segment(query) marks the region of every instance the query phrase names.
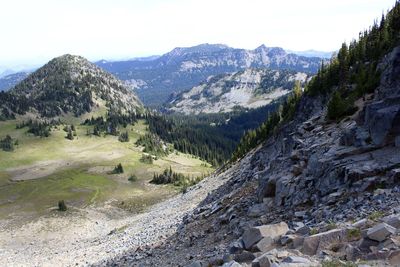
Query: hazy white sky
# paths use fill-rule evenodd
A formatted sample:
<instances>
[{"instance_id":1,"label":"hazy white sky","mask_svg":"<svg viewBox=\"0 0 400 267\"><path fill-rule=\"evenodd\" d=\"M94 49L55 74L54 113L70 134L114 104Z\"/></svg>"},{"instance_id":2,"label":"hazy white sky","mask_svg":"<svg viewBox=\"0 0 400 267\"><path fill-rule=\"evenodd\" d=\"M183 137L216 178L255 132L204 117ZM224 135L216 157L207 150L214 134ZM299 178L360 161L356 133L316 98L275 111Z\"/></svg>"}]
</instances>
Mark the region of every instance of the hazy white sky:
<instances>
[{"instance_id":1,"label":"hazy white sky","mask_svg":"<svg viewBox=\"0 0 400 267\"><path fill-rule=\"evenodd\" d=\"M56 56L68 53L82 55L92 60L126 58L164 53L177 46L190 46L202 43L221 43L240 48L254 48L263 43L268 46L278 46L293 50L301 50L312 49L329 51L337 49L342 41L357 37L359 31L371 25L373 21L394 4L395 0L237 0L81 0L0 0L0 66L12 67L19 64L41 64Z\"/></svg>"}]
</instances>

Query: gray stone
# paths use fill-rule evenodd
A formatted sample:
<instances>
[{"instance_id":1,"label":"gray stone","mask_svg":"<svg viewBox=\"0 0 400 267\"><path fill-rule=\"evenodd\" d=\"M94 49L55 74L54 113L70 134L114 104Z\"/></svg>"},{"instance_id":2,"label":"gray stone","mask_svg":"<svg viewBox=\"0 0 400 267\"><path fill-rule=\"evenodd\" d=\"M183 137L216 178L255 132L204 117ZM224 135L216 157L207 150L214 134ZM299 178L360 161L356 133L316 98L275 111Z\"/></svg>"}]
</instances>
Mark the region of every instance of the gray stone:
<instances>
[{"instance_id":1,"label":"gray stone","mask_svg":"<svg viewBox=\"0 0 400 267\"><path fill-rule=\"evenodd\" d=\"M283 235L282 237L281 235L280 241L281 245L285 246L293 242L293 240L297 237L294 235Z\"/></svg>"},{"instance_id":2,"label":"gray stone","mask_svg":"<svg viewBox=\"0 0 400 267\"><path fill-rule=\"evenodd\" d=\"M392 266L400 266L400 251L399 249L397 250L391 251L388 258L389 264Z\"/></svg>"},{"instance_id":3,"label":"gray stone","mask_svg":"<svg viewBox=\"0 0 400 267\"><path fill-rule=\"evenodd\" d=\"M248 212L248 216L253 217L259 217L265 214L267 210L267 208L265 204L263 203L259 203L261 204L256 204L250 207Z\"/></svg>"},{"instance_id":4,"label":"gray stone","mask_svg":"<svg viewBox=\"0 0 400 267\"><path fill-rule=\"evenodd\" d=\"M275 248L274 241L270 236L268 236L261 239L261 240L254 245L254 249L261 252L267 252Z\"/></svg>"},{"instance_id":5,"label":"gray stone","mask_svg":"<svg viewBox=\"0 0 400 267\"><path fill-rule=\"evenodd\" d=\"M310 255L314 255L319 251L325 249L335 242L341 242L346 240L347 239L346 230L340 229L334 229L329 231L306 237L304 239L302 251L305 254Z\"/></svg>"},{"instance_id":6,"label":"gray stone","mask_svg":"<svg viewBox=\"0 0 400 267\"><path fill-rule=\"evenodd\" d=\"M273 239L275 239L286 233L289 229L287 224L283 222L280 222L282 223L266 225L255 227L250 228L245 231L242 237L244 244L246 249L249 249L255 244L263 238L265 237L269 237Z\"/></svg>"},{"instance_id":7,"label":"gray stone","mask_svg":"<svg viewBox=\"0 0 400 267\"><path fill-rule=\"evenodd\" d=\"M352 224L353 227L361 229L366 227L368 225L369 221L369 220L365 218L363 219L362 219Z\"/></svg>"},{"instance_id":8,"label":"gray stone","mask_svg":"<svg viewBox=\"0 0 400 267\"><path fill-rule=\"evenodd\" d=\"M244 244L242 239L240 239L238 240L233 242L229 247L229 253L231 254L235 254L243 251L244 249Z\"/></svg>"},{"instance_id":9,"label":"gray stone","mask_svg":"<svg viewBox=\"0 0 400 267\"><path fill-rule=\"evenodd\" d=\"M221 266L224 267L242 267L242 265L235 261L231 261L226 263L225 263Z\"/></svg>"},{"instance_id":10,"label":"gray stone","mask_svg":"<svg viewBox=\"0 0 400 267\"><path fill-rule=\"evenodd\" d=\"M398 214L394 214L396 215L391 215L383 218L382 220L389 225L397 229L399 229L400 227L400 215Z\"/></svg>"},{"instance_id":11,"label":"gray stone","mask_svg":"<svg viewBox=\"0 0 400 267\"><path fill-rule=\"evenodd\" d=\"M206 266L200 261L195 261L190 264L185 267L201 267Z\"/></svg>"},{"instance_id":12,"label":"gray stone","mask_svg":"<svg viewBox=\"0 0 400 267\"><path fill-rule=\"evenodd\" d=\"M271 267L274 262L276 259L273 255L266 253L255 259L252 263L252 267Z\"/></svg>"},{"instance_id":13,"label":"gray stone","mask_svg":"<svg viewBox=\"0 0 400 267\"><path fill-rule=\"evenodd\" d=\"M345 248L346 258L347 261L356 261L356 260L361 258L362 254L360 249L350 244L347 244Z\"/></svg>"},{"instance_id":14,"label":"gray stone","mask_svg":"<svg viewBox=\"0 0 400 267\"><path fill-rule=\"evenodd\" d=\"M285 263L289 263L306 264L311 264L311 261L303 257L295 256L290 256L286 258L281 261Z\"/></svg>"},{"instance_id":15,"label":"gray stone","mask_svg":"<svg viewBox=\"0 0 400 267\"><path fill-rule=\"evenodd\" d=\"M396 147L400 147L400 135L398 136L396 136L395 141L395 145Z\"/></svg>"},{"instance_id":16,"label":"gray stone","mask_svg":"<svg viewBox=\"0 0 400 267\"><path fill-rule=\"evenodd\" d=\"M238 254L235 254L233 260L234 258L234 261L242 263L243 262L247 262L252 261L256 258L253 253L252 253L248 251L244 251Z\"/></svg>"},{"instance_id":17,"label":"gray stone","mask_svg":"<svg viewBox=\"0 0 400 267\"><path fill-rule=\"evenodd\" d=\"M389 133L393 132L394 121L397 121L400 116L400 97L398 101L393 98L389 99L386 99L366 106L365 118L372 140L375 145L381 146L386 144Z\"/></svg>"},{"instance_id":18,"label":"gray stone","mask_svg":"<svg viewBox=\"0 0 400 267\"><path fill-rule=\"evenodd\" d=\"M396 231L397 230L393 227L385 223L381 223L369 229L367 233L368 238L380 242L384 240L392 234L394 234Z\"/></svg>"},{"instance_id":19,"label":"gray stone","mask_svg":"<svg viewBox=\"0 0 400 267\"><path fill-rule=\"evenodd\" d=\"M364 252L369 252L371 251L371 247L377 247L379 244L379 242L374 240L372 240L368 238L364 238L360 240L358 245L359 249L360 249Z\"/></svg>"}]
</instances>

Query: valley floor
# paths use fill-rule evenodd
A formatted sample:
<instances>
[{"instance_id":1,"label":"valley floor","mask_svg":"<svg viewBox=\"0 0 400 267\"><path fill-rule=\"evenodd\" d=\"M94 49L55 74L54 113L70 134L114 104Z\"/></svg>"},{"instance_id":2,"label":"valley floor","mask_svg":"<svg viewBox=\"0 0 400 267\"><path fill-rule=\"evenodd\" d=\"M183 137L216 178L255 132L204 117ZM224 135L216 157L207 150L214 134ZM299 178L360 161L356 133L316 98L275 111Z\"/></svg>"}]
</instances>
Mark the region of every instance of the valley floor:
<instances>
[{"instance_id":1,"label":"valley floor","mask_svg":"<svg viewBox=\"0 0 400 267\"><path fill-rule=\"evenodd\" d=\"M178 195L152 207L140 214L130 214L107 204L96 207L92 206L85 209L75 209L64 214L54 213L23 225L6 229L1 226L0 237L0 266L79 266L104 264L108 260L112 259L132 250L141 249L145 246L156 245L162 243L176 231L186 213L196 207L208 195L206 194L226 182L219 176L211 176L196 185L186 193ZM98 262L100 258L103 262Z\"/></svg>"}]
</instances>

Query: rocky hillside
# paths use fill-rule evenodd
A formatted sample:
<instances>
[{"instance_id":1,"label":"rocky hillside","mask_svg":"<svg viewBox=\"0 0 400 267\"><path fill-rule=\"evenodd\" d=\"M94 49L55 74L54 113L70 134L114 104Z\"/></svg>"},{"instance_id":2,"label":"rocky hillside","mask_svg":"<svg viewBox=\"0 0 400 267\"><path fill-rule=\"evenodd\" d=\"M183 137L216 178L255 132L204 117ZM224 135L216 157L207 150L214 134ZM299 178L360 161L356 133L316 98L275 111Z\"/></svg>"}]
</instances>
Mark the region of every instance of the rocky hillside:
<instances>
[{"instance_id":1,"label":"rocky hillside","mask_svg":"<svg viewBox=\"0 0 400 267\"><path fill-rule=\"evenodd\" d=\"M42 117L53 117L68 113L71 113L77 116L90 111L95 107L103 107L112 112L126 113L127 112L135 112L137 108L141 108L141 103L131 90L126 87L123 83L110 74L101 69L80 56L65 55L54 59L33 73L9 91L0 95L0 105L2 108L2 116L6 118L11 117L16 114L23 114L27 112L39 113Z\"/></svg>"},{"instance_id":2,"label":"rocky hillside","mask_svg":"<svg viewBox=\"0 0 400 267\"><path fill-rule=\"evenodd\" d=\"M304 73L285 70L253 69L245 69L247 70L237 72L230 74L225 74L211 77L201 84L185 92L179 94L170 101L168 110L186 114L211 113L229 112L238 107L243 108L255 108L264 106L288 94L294 87L296 81L303 83L307 80L308 75Z\"/></svg>"},{"instance_id":3,"label":"rocky hillside","mask_svg":"<svg viewBox=\"0 0 400 267\"><path fill-rule=\"evenodd\" d=\"M259 68L286 69L300 72L315 73L320 65L321 58L299 56L295 54L288 54L281 48L274 47L270 48L263 45L253 50L237 49L229 47L225 45L202 44L197 46L185 48L176 48L158 58L145 61L141 60L137 60L114 62L97 62L98 65L108 71L130 84L134 88L141 99L147 105L156 105L161 104L167 101L171 93L178 93L189 89L205 80L210 76L224 73L240 71L249 68Z\"/></svg>"}]
</instances>

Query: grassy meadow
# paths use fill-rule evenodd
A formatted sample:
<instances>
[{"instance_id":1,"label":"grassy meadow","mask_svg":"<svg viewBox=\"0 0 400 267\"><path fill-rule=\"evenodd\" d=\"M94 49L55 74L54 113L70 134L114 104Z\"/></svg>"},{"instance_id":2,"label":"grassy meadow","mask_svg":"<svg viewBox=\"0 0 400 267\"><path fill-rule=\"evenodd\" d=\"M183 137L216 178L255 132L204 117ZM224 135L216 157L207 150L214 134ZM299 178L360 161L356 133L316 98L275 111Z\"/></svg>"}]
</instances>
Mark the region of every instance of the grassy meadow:
<instances>
[{"instance_id":1,"label":"grassy meadow","mask_svg":"<svg viewBox=\"0 0 400 267\"><path fill-rule=\"evenodd\" d=\"M143 120L133 125L129 125L119 131L129 131L129 142L118 142L118 136L105 135L101 137L87 135L87 129L94 130L91 126L80 125L81 118L67 118L65 122L75 124L77 135L74 140L68 140L62 124L52 129L50 137L44 138L37 137L27 133L27 128L16 129L16 125L22 119L0 122L0 139L8 135L20 142L12 153L0 150L0 219L4 219L22 215L38 216L52 212L56 209L59 200L64 200L69 208L84 208L89 205L108 203L132 211L138 211L165 198L177 193L178 189L170 185L163 186L148 184L154 174L170 167L176 172L194 176L200 176L214 171L210 165L190 155L175 152L165 157L157 159L151 164L147 164L140 161L142 155L141 148L135 145L136 140L147 132L147 128ZM119 162L123 165L124 173L120 174L112 174L112 170ZM127 181L131 175L138 177L135 181Z\"/></svg>"}]
</instances>

